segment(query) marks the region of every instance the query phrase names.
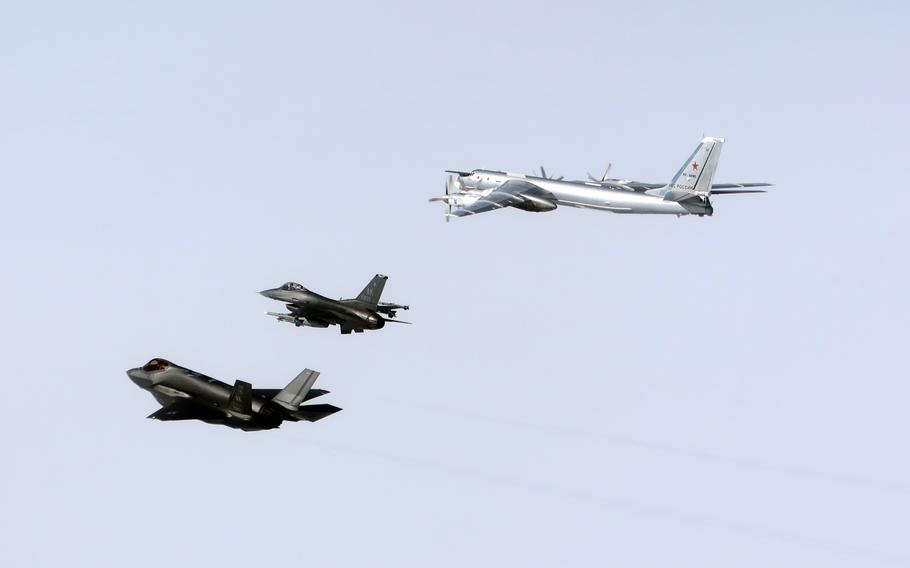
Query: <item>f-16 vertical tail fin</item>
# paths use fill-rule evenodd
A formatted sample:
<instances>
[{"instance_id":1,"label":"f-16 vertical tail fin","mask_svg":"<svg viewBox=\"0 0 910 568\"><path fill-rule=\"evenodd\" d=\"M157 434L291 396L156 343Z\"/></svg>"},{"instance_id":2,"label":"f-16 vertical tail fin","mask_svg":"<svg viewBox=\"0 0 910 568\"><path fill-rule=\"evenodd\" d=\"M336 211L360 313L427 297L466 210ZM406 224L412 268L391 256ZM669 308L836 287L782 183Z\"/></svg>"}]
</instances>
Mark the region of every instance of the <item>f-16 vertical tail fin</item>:
<instances>
[{"instance_id":1,"label":"f-16 vertical tail fin","mask_svg":"<svg viewBox=\"0 0 910 568\"><path fill-rule=\"evenodd\" d=\"M228 411L232 413L248 416L252 415L252 385L248 382L237 380L230 396L227 407Z\"/></svg>"},{"instance_id":2,"label":"f-16 vertical tail fin","mask_svg":"<svg viewBox=\"0 0 910 568\"><path fill-rule=\"evenodd\" d=\"M680 201L695 195L709 196L724 139L713 137L705 137L687 160L679 169L666 187L664 194L664 199L670 201Z\"/></svg>"},{"instance_id":3,"label":"f-16 vertical tail fin","mask_svg":"<svg viewBox=\"0 0 910 568\"><path fill-rule=\"evenodd\" d=\"M376 309L388 277L384 275L377 274L360 293L355 299L369 305L372 309Z\"/></svg>"},{"instance_id":4,"label":"f-16 vertical tail fin","mask_svg":"<svg viewBox=\"0 0 910 568\"><path fill-rule=\"evenodd\" d=\"M305 400L308 393L318 377L321 373L309 369L305 369L281 391L274 396L272 400L289 409L294 411L298 410L299 405Z\"/></svg>"}]
</instances>

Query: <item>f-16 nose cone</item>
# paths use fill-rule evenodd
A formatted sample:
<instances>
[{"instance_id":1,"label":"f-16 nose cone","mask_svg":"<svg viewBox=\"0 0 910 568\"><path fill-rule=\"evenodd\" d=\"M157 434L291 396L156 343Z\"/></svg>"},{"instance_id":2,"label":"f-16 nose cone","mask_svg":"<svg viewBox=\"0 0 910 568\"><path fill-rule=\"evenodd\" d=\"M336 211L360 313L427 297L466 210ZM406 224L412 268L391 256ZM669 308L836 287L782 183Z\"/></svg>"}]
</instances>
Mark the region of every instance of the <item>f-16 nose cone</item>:
<instances>
[{"instance_id":1,"label":"f-16 nose cone","mask_svg":"<svg viewBox=\"0 0 910 568\"><path fill-rule=\"evenodd\" d=\"M267 289L259 292L259 294L260 294L268 298L273 298L274 296L274 289Z\"/></svg>"}]
</instances>

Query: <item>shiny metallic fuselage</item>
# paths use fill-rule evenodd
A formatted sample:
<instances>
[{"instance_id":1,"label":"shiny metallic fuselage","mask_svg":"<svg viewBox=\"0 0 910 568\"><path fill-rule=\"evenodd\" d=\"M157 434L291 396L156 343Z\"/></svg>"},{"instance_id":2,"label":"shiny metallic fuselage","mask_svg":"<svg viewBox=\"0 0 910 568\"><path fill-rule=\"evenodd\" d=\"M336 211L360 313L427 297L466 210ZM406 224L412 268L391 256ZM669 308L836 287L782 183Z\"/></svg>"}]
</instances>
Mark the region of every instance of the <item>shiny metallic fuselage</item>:
<instances>
[{"instance_id":1,"label":"shiny metallic fuselage","mask_svg":"<svg viewBox=\"0 0 910 568\"><path fill-rule=\"evenodd\" d=\"M530 182L553 195L557 204L572 207L609 211L618 213L687 215L694 212L677 202L664 200L661 196L647 193L623 189L612 189L600 183L576 181L567 181L482 170L475 170L474 174L462 180L468 190L474 189L487 193L509 180L521 180Z\"/></svg>"}]
</instances>

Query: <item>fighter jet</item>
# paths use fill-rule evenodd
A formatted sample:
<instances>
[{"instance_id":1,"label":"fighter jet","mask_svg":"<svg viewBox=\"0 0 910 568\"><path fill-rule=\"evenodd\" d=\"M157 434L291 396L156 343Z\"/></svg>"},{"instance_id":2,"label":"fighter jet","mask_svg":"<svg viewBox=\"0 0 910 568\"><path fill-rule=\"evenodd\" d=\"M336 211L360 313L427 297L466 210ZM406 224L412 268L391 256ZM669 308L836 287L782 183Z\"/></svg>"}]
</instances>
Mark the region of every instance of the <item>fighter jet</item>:
<instances>
[{"instance_id":1,"label":"fighter jet","mask_svg":"<svg viewBox=\"0 0 910 568\"><path fill-rule=\"evenodd\" d=\"M317 421L342 409L329 404L300 405L301 403L328 393L328 391L311 388L320 373L309 369L303 371L283 389L253 389L251 384L238 379L233 386L180 366L161 358L154 358L144 365L127 371L128 376L136 385L152 394L163 407L147 417L164 421L197 419L212 424L219 424L248 431L278 428L283 421Z\"/></svg>"},{"instance_id":2,"label":"fighter jet","mask_svg":"<svg viewBox=\"0 0 910 568\"><path fill-rule=\"evenodd\" d=\"M284 302L290 313L265 312L276 319L299 326L324 328L330 325L339 325L342 334L361 333L365 330L382 329L386 322L401 323L411 323L394 319L397 315L397 310L408 310L409 306L379 301L388 276L377 274L356 298L334 300L311 291L296 282L288 282L278 288L264 290L259 293L268 298Z\"/></svg>"},{"instance_id":3,"label":"fighter jet","mask_svg":"<svg viewBox=\"0 0 910 568\"><path fill-rule=\"evenodd\" d=\"M739 183L713 184L724 138L705 137L668 183L649 183L609 178L609 167L600 180L588 174L588 181L567 181L561 177L549 177L542 166L539 175L526 175L479 169L468 172L447 170L448 176L445 196L429 199L443 202L447 221L452 216L461 217L509 207L535 212L554 211L559 205L621 213L713 216L712 196L745 193L764 193L764 190L742 189L773 185L768 183Z\"/></svg>"}]
</instances>

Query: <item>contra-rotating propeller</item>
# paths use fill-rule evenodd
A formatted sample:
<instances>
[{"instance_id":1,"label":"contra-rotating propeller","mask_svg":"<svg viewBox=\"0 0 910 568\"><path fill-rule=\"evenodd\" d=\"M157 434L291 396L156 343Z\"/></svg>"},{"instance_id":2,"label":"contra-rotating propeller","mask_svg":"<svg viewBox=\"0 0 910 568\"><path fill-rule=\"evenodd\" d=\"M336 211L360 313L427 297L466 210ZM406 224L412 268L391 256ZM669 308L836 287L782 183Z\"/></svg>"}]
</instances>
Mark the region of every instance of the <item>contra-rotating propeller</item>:
<instances>
[{"instance_id":1,"label":"contra-rotating propeller","mask_svg":"<svg viewBox=\"0 0 910 568\"><path fill-rule=\"evenodd\" d=\"M564 180L564 176L554 177L552 177L548 176L543 166L541 166L540 169L540 177L547 179L558 181Z\"/></svg>"},{"instance_id":2,"label":"contra-rotating propeller","mask_svg":"<svg viewBox=\"0 0 910 568\"><path fill-rule=\"evenodd\" d=\"M612 163L609 163L601 179L597 179L588 172L587 176L591 181L599 183L606 182L609 178L609 174L612 167Z\"/></svg>"}]
</instances>

